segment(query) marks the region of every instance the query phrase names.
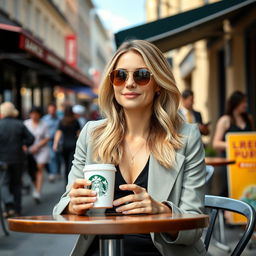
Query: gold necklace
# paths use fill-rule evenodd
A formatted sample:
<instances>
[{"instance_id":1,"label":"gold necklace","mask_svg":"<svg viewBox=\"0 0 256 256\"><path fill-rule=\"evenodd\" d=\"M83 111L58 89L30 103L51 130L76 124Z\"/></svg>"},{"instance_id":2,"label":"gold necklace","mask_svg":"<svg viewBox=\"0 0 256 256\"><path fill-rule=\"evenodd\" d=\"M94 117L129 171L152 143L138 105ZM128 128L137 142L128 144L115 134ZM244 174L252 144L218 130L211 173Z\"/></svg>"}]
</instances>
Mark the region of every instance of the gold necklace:
<instances>
[{"instance_id":1,"label":"gold necklace","mask_svg":"<svg viewBox=\"0 0 256 256\"><path fill-rule=\"evenodd\" d=\"M137 154L138 153L139 153L145 144L145 142L142 142L144 143L140 146L142 147L139 147L139 148L134 154L133 156L132 154L128 143L126 143L129 153L131 157L131 166L135 165L134 164L134 160Z\"/></svg>"}]
</instances>

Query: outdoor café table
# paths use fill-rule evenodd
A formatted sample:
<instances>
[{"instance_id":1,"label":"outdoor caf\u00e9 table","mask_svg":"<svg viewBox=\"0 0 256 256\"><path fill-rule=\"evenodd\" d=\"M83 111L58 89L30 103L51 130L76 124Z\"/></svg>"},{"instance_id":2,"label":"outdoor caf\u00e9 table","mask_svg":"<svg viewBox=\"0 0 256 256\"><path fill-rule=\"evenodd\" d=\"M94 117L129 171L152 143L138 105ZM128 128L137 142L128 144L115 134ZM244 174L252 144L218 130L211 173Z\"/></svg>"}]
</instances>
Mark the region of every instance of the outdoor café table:
<instances>
[{"instance_id":1,"label":"outdoor caf\u00e9 table","mask_svg":"<svg viewBox=\"0 0 256 256\"><path fill-rule=\"evenodd\" d=\"M207 227L209 220L208 215L200 214L167 214L145 215L113 215L115 214L108 215L101 214L103 215L83 216L73 215L33 216L12 218L8 219L9 227L11 231L38 233L65 234L70 234L99 235L100 245L100 256L123 256L123 242L122 235L127 234L176 231L201 228Z\"/></svg>"},{"instance_id":2,"label":"outdoor caf\u00e9 table","mask_svg":"<svg viewBox=\"0 0 256 256\"><path fill-rule=\"evenodd\" d=\"M217 166L221 166L225 165L234 164L235 162L235 160L229 159L227 159L223 157L206 157L205 160L206 165Z\"/></svg>"}]
</instances>

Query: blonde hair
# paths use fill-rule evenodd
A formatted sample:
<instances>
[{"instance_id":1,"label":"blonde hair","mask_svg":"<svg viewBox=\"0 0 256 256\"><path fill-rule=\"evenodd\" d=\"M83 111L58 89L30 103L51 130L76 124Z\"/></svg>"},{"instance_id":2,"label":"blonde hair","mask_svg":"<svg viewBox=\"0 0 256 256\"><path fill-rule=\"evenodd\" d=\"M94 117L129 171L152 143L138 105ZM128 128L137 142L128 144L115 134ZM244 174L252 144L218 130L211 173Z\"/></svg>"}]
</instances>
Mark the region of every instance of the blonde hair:
<instances>
[{"instance_id":1,"label":"blonde hair","mask_svg":"<svg viewBox=\"0 0 256 256\"><path fill-rule=\"evenodd\" d=\"M94 146L93 156L94 160L98 162L112 163L116 165L120 163L123 153L123 145L126 129L126 125L123 108L117 102L114 96L113 86L109 79L109 74L114 68L120 56L129 51L136 51L142 56L145 63L152 74L160 90L155 96L153 106L153 111L151 120L149 137L147 142L150 150L159 163L168 169L175 163L175 150L179 149L182 145L181 136L178 132L182 122L181 118L177 111L180 103L180 93L176 86L174 78L169 65L166 59L160 50L155 46L147 41L139 40L133 40L122 44L113 57L106 68L100 87L99 98L99 105L103 114L106 118L106 121L94 130L92 134L93 148Z\"/></svg>"},{"instance_id":2,"label":"blonde hair","mask_svg":"<svg viewBox=\"0 0 256 256\"><path fill-rule=\"evenodd\" d=\"M15 107L12 102L7 102L9 101L2 103L0 106L0 113L2 117L2 118L7 117L17 117L19 113L19 112Z\"/></svg>"}]
</instances>

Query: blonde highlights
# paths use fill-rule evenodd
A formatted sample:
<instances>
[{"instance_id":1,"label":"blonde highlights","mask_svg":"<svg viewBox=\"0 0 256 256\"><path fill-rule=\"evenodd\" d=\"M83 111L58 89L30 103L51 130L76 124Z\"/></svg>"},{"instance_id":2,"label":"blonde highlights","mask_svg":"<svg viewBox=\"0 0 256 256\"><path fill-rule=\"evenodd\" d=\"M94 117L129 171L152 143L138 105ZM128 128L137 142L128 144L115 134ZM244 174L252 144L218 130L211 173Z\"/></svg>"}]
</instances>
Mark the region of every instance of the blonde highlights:
<instances>
[{"instance_id":1,"label":"blonde highlights","mask_svg":"<svg viewBox=\"0 0 256 256\"><path fill-rule=\"evenodd\" d=\"M176 86L174 78L169 65L162 53L157 47L147 41L137 40L133 40L122 44L106 68L100 87L99 98L99 105L103 114L106 118L105 122L96 128L92 134L93 148L93 159L98 162L112 163L116 165L120 163L123 152L123 145L126 129L126 124L122 107L115 100L113 87L109 79L109 74L114 68L120 56L129 51L136 51L143 57L144 61L148 68L152 73L155 80L161 91L156 94L154 99L148 144L150 151L160 164L169 169L175 163L175 151L182 146L181 137L178 132L181 125L182 121L177 111L180 103L180 93Z\"/></svg>"}]
</instances>

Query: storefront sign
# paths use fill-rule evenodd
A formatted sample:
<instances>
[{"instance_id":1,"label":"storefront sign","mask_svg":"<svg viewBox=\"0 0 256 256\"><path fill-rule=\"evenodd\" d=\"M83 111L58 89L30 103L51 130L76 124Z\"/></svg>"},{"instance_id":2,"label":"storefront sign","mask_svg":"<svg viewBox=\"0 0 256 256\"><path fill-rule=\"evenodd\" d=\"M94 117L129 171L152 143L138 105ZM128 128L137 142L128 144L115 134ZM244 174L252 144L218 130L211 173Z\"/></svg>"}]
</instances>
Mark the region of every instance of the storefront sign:
<instances>
[{"instance_id":1,"label":"storefront sign","mask_svg":"<svg viewBox=\"0 0 256 256\"><path fill-rule=\"evenodd\" d=\"M59 58L48 52L46 52L45 55L45 61L49 64L61 70L63 66L63 61L59 59Z\"/></svg>"},{"instance_id":2,"label":"storefront sign","mask_svg":"<svg viewBox=\"0 0 256 256\"><path fill-rule=\"evenodd\" d=\"M87 85L91 85L93 83L88 79L75 67L76 65L76 43L74 49L73 46L69 49L71 50L72 47L73 56L69 56L70 63L71 61L72 59L72 66L71 64L66 62L59 57L57 55L50 51L38 42L27 36L23 34L20 34L19 43L19 48L24 50L43 61L64 73ZM75 39L73 35L73 39L76 41L76 37Z\"/></svg>"},{"instance_id":3,"label":"storefront sign","mask_svg":"<svg viewBox=\"0 0 256 256\"><path fill-rule=\"evenodd\" d=\"M23 36L22 37L20 41L20 48L25 50L38 57L42 59L44 58L44 49L38 44L27 37Z\"/></svg>"},{"instance_id":4,"label":"storefront sign","mask_svg":"<svg viewBox=\"0 0 256 256\"><path fill-rule=\"evenodd\" d=\"M77 64L77 44L76 35L68 35L70 36L66 36L65 41L65 50L66 62L73 67L75 67Z\"/></svg>"},{"instance_id":5,"label":"storefront sign","mask_svg":"<svg viewBox=\"0 0 256 256\"><path fill-rule=\"evenodd\" d=\"M228 159L235 159L236 163L228 167L229 196L229 197L240 200L244 201L250 204L256 209L256 132L242 132L238 133L227 133L226 140L228 144L227 153ZM237 214L233 214L231 219L231 223L238 224L245 223L245 217Z\"/></svg>"}]
</instances>

